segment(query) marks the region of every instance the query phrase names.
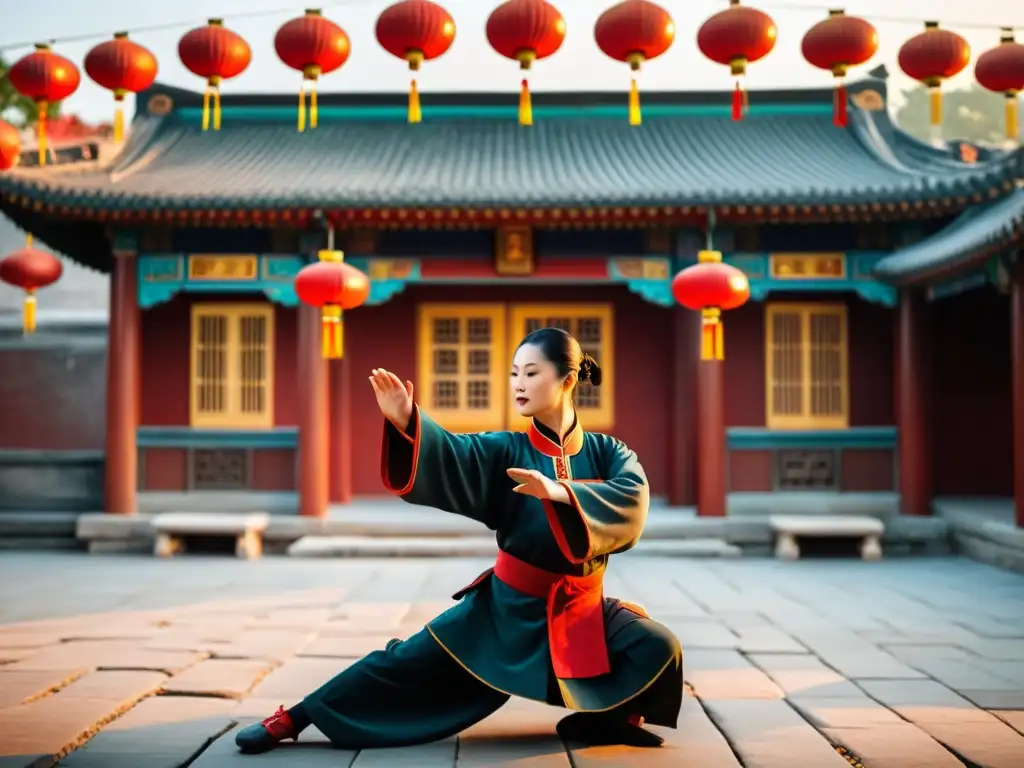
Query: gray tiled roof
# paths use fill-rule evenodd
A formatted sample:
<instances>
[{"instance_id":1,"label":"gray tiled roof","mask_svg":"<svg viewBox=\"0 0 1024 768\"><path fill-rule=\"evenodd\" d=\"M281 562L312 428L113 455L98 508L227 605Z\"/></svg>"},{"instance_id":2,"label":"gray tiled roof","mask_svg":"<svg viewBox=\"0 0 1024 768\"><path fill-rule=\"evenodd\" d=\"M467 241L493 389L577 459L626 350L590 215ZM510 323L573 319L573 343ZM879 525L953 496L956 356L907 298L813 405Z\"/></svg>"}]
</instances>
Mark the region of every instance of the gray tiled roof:
<instances>
[{"instance_id":1,"label":"gray tiled roof","mask_svg":"<svg viewBox=\"0 0 1024 768\"><path fill-rule=\"evenodd\" d=\"M949 225L926 239L892 253L876 265L875 274L879 279L896 282L906 282L953 268L1008 246L1024 237L1024 188L1020 188L995 202L970 208Z\"/></svg>"},{"instance_id":2,"label":"gray tiled roof","mask_svg":"<svg viewBox=\"0 0 1024 768\"><path fill-rule=\"evenodd\" d=\"M197 94L159 87L152 92L173 93L176 109L165 117L142 116L136 120L130 142L112 169L58 174L31 171L0 177L0 190L68 206L151 210L160 208L361 207L462 206L472 207L645 206L891 203L982 194L1023 173L1024 153L994 153L975 164L964 164L953 153L916 142L894 128L886 111L868 112L851 105L851 126L843 131L832 124L828 91L802 91L799 104L780 104L780 98L754 92L749 117L735 124L717 104L720 94L704 94L705 103L695 103L694 94L652 94L645 101L645 124L635 129L626 122L622 94L538 94L534 126L524 129L505 113L496 118L493 103L511 103L511 94L445 94L425 97L424 122L413 127L398 119L372 116L403 104L398 95L376 96L376 112L352 99L334 106L324 97L320 127L299 134L294 127L294 107L233 104L226 96L223 130L202 133L196 115L177 112L197 100ZM871 80L850 86L852 96L865 87L884 91L885 82ZM447 116L431 116L431 99L437 109L448 108ZM473 99L492 105L473 107ZM622 107L609 113L608 103Z\"/></svg>"}]
</instances>

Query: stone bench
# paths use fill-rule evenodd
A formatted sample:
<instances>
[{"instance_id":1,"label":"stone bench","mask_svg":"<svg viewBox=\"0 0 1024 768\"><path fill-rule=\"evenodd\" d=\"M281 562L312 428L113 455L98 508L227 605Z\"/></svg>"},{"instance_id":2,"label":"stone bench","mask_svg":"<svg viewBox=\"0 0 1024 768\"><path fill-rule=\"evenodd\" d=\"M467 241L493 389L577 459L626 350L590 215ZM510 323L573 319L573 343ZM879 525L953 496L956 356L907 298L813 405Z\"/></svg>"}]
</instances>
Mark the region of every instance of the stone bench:
<instances>
[{"instance_id":1,"label":"stone bench","mask_svg":"<svg viewBox=\"0 0 1024 768\"><path fill-rule=\"evenodd\" d=\"M155 533L153 554L158 557L169 557L185 551L183 539L194 538L231 537L235 539L235 555L248 560L261 557L263 535L270 521L270 516L265 513L226 513L170 512L156 515L152 520L152 527Z\"/></svg>"},{"instance_id":2,"label":"stone bench","mask_svg":"<svg viewBox=\"0 0 1024 768\"><path fill-rule=\"evenodd\" d=\"M884 530L884 523L877 518L862 516L771 515L769 519L771 528L776 538L775 552L777 559L790 560L800 559L799 537L809 537L860 538L860 556L865 560L879 560L882 556L880 540Z\"/></svg>"}]
</instances>

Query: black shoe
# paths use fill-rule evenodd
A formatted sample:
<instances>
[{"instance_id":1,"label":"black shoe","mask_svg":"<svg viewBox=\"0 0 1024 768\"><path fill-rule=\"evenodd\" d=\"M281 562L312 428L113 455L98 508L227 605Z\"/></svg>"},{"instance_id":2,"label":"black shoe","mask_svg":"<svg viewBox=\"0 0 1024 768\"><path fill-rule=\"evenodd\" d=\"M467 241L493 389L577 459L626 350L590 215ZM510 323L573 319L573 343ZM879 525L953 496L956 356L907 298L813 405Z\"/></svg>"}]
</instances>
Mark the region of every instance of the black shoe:
<instances>
[{"instance_id":1,"label":"black shoe","mask_svg":"<svg viewBox=\"0 0 1024 768\"><path fill-rule=\"evenodd\" d=\"M290 716L282 706L273 715L259 723L253 724L239 730L236 735L235 741L241 752L247 754L259 754L273 750L282 740L289 739L297 740L298 735Z\"/></svg>"},{"instance_id":2,"label":"black shoe","mask_svg":"<svg viewBox=\"0 0 1024 768\"><path fill-rule=\"evenodd\" d=\"M650 748L661 746L664 741L661 737L637 725L631 723L621 716L602 713L577 712L562 719L557 726L557 733L563 741L570 741L589 746L602 746L619 745Z\"/></svg>"}]
</instances>

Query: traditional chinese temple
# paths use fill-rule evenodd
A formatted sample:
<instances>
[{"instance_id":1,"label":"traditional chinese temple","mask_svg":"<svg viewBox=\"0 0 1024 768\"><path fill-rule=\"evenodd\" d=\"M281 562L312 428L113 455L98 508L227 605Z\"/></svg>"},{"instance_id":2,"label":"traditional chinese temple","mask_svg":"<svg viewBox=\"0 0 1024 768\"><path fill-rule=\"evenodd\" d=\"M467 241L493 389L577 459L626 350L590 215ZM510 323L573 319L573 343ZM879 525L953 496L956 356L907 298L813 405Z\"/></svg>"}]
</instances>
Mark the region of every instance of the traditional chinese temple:
<instances>
[{"instance_id":1,"label":"traditional chinese temple","mask_svg":"<svg viewBox=\"0 0 1024 768\"><path fill-rule=\"evenodd\" d=\"M888 495L908 514L926 515L935 496L1017 496L1018 521L1024 520L1024 277L1016 253L1024 227L1024 156L1018 151L924 145L899 131L889 119L885 79L873 77L849 85L849 125L834 126L831 90L757 92L743 121L731 122L729 93L646 93L642 126L630 126L621 93L534 93L532 126L519 126L514 94L434 94L424 101L421 124L409 125L405 95L321 95L319 127L297 132L293 96L223 95L221 130L202 130L202 94L156 85L141 94L128 142L115 158L63 168L19 168L0 176L0 210L50 248L111 277L105 440L106 509L132 514L140 494L219 490L290 493L302 514L321 515L329 503L384 494L379 477L380 418L364 375L380 365L414 380L421 405L454 431L521 429L507 393L507 365L518 339L540 325L567 327L603 366L604 384L579 391L578 409L585 428L616 434L640 454L656 496L718 516L735 500L784 491L814 491L842 502ZM671 278L706 249L717 250L749 277L752 302L725 315L725 363L698 361L699 315L673 304ZM294 276L324 248L337 248L372 280L368 305L345 313L345 356L340 362L322 359L319 314L296 301ZM60 449L67 429L47 408L44 381L5 406L0 445L11 448Z\"/></svg>"}]
</instances>

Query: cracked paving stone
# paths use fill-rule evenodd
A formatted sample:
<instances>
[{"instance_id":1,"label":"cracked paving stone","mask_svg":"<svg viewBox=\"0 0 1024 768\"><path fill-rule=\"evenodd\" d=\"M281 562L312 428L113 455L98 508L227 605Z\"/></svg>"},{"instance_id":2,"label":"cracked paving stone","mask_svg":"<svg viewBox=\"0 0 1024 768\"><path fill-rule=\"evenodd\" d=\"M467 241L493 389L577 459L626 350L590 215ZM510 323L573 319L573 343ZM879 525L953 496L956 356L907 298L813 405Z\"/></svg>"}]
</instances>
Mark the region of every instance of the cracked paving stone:
<instances>
[{"instance_id":1,"label":"cracked paving stone","mask_svg":"<svg viewBox=\"0 0 1024 768\"><path fill-rule=\"evenodd\" d=\"M24 660L38 652L39 648L0 648L0 668L5 665Z\"/></svg>"},{"instance_id":2,"label":"cracked paving stone","mask_svg":"<svg viewBox=\"0 0 1024 768\"><path fill-rule=\"evenodd\" d=\"M626 766L642 766L646 768L740 768L740 764L725 738L712 722L697 699L688 695L684 700L677 729L646 726L665 739L665 743L659 750L643 749L618 746L598 747L579 747L569 744L574 768L622 768Z\"/></svg>"},{"instance_id":3,"label":"cracked paving stone","mask_svg":"<svg viewBox=\"0 0 1024 768\"><path fill-rule=\"evenodd\" d=\"M17 705L29 699L40 697L54 692L89 672L87 667L78 669L13 671L0 668L0 709Z\"/></svg>"},{"instance_id":4,"label":"cracked paving stone","mask_svg":"<svg viewBox=\"0 0 1024 768\"><path fill-rule=\"evenodd\" d=\"M556 734L555 727L558 721L568 713L564 710L536 702L513 698L494 714L459 734L458 768L489 768L507 763L528 765L532 768L571 768L565 745Z\"/></svg>"},{"instance_id":5,"label":"cracked paving stone","mask_svg":"<svg viewBox=\"0 0 1024 768\"><path fill-rule=\"evenodd\" d=\"M738 647L741 652L748 654L756 653L775 654L807 654L808 650L789 635L777 628L765 626L746 627L739 631L739 640Z\"/></svg>"},{"instance_id":6,"label":"cracked paving stone","mask_svg":"<svg viewBox=\"0 0 1024 768\"><path fill-rule=\"evenodd\" d=\"M457 738L453 737L445 740L418 746L361 750L352 764L351 768L421 768L454 768L456 763L457 745Z\"/></svg>"},{"instance_id":7,"label":"cracked paving stone","mask_svg":"<svg viewBox=\"0 0 1024 768\"><path fill-rule=\"evenodd\" d=\"M1024 737L1008 725L993 717L992 722L970 722L966 723L938 722L914 723L937 741L945 745L975 766L982 768L1020 768L1024 754Z\"/></svg>"},{"instance_id":8,"label":"cracked paving stone","mask_svg":"<svg viewBox=\"0 0 1024 768\"><path fill-rule=\"evenodd\" d=\"M267 616L253 619L245 624L245 629L249 630L258 629L297 629L307 631L315 630L330 621L333 611L328 608L298 608L293 610L277 610L270 612Z\"/></svg>"},{"instance_id":9,"label":"cracked paving stone","mask_svg":"<svg viewBox=\"0 0 1024 768\"><path fill-rule=\"evenodd\" d=\"M1024 711L1016 710L993 710L992 714L1005 722L1012 727L1019 733L1024 734Z\"/></svg>"},{"instance_id":10,"label":"cracked paving stone","mask_svg":"<svg viewBox=\"0 0 1024 768\"><path fill-rule=\"evenodd\" d=\"M783 700L716 700L703 702L712 719L735 749L745 768L792 768L796 766L813 766L817 768L849 768L849 764L835 750L828 740L815 729Z\"/></svg>"},{"instance_id":11,"label":"cracked paving stone","mask_svg":"<svg viewBox=\"0 0 1024 768\"><path fill-rule=\"evenodd\" d=\"M304 630L245 630L232 641L218 648L215 653L216 658L229 659L255 659L282 662L292 657L307 645L314 636L312 632Z\"/></svg>"},{"instance_id":12,"label":"cracked paving stone","mask_svg":"<svg viewBox=\"0 0 1024 768\"><path fill-rule=\"evenodd\" d=\"M116 671L96 671L79 678L68 685L59 692L62 697L97 699L107 698L137 700L157 692L168 678L163 672L118 670Z\"/></svg>"},{"instance_id":13,"label":"cracked paving stone","mask_svg":"<svg viewBox=\"0 0 1024 768\"><path fill-rule=\"evenodd\" d=\"M902 663L888 653L877 649L866 651L855 651L847 653L842 650L833 651L816 649L819 657L828 665L848 679L882 679L891 680L895 679L918 680L926 679L927 675Z\"/></svg>"},{"instance_id":14,"label":"cracked paving stone","mask_svg":"<svg viewBox=\"0 0 1024 768\"><path fill-rule=\"evenodd\" d=\"M932 680L909 681L905 680L858 680L858 685L871 697L894 711L908 721L916 723L989 723L993 721L993 716L948 688Z\"/></svg>"},{"instance_id":15,"label":"cracked paving stone","mask_svg":"<svg viewBox=\"0 0 1024 768\"><path fill-rule=\"evenodd\" d=\"M693 651L684 656L684 677L699 698L704 701L712 699L782 699L785 695L782 689L767 675L735 651L716 650Z\"/></svg>"},{"instance_id":16,"label":"cracked paving stone","mask_svg":"<svg viewBox=\"0 0 1024 768\"><path fill-rule=\"evenodd\" d=\"M355 660L349 659L306 657L298 657L288 661L273 671L253 689L251 697L275 699L284 702L291 702L300 700L348 667Z\"/></svg>"},{"instance_id":17,"label":"cracked paving stone","mask_svg":"<svg viewBox=\"0 0 1024 768\"><path fill-rule=\"evenodd\" d=\"M325 657L348 658L360 658L376 650L383 650L390 639L394 637L394 634L379 634L375 635L356 635L352 636L338 635L322 635L309 642L299 653L299 657Z\"/></svg>"},{"instance_id":18,"label":"cracked paving stone","mask_svg":"<svg viewBox=\"0 0 1024 768\"><path fill-rule=\"evenodd\" d=\"M896 724L880 725L869 728L828 728L824 732L833 743L844 747L860 758L865 765L871 768L963 768L963 763L927 734L912 724L901 722Z\"/></svg>"},{"instance_id":19,"label":"cracked paving stone","mask_svg":"<svg viewBox=\"0 0 1024 768\"><path fill-rule=\"evenodd\" d=\"M236 731L258 720L242 721L219 737L191 764L190 768L252 768L254 761L258 761L260 768L349 768L356 756L356 752L347 750L335 750L325 736L314 727L307 728L300 736L298 742L286 741L270 752L255 757L241 754L234 742Z\"/></svg>"},{"instance_id":20,"label":"cracked paving stone","mask_svg":"<svg viewBox=\"0 0 1024 768\"><path fill-rule=\"evenodd\" d=\"M243 697L275 667L274 663L260 660L240 659L208 659L163 683L163 690L169 694L196 696L209 696L233 699L238 699Z\"/></svg>"},{"instance_id":21,"label":"cracked paving stone","mask_svg":"<svg viewBox=\"0 0 1024 768\"><path fill-rule=\"evenodd\" d=\"M904 720L895 713L873 700L862 694L860 698L801 698L792 700L788 702L817 728L858 729L869 729L880 726L906 724Z\"/></svg>"},{"instance_id":22,"label":"cracked paving stone","mask_svg":"<svg viewBox=\"0 0 1024 768\"><path fill-rule=\"evenodd\" d=\"M862 698L864 694L858 687L833 670L827 667L814 656L786 654L753 654L747 657L768 675L784 692L787 698L791 699L801 697L824 698L836 698L845 697Z\"/></svg>"},{"instance_id":23,"label":"cracked paving stone","mask_svg":"<svg viewBox=\"0 0 1024 768\"><path fill-rule=\"evenodd\" d=\"M180 768L206 747L211 741L235 724L228 714L236 703L222 699L167 696L159 696L146 699L106 726L88 742L61 760L60 768L137 768L143 765L147 768Z\"/></svg>"},{"instance_id":24,"label":"cracked paving stone","mask_svg":"<svg viewBox=\"0 0 1024 768\"><path fill-rule=\"evenodd\" d=\"M106 641L91 640L68 642L42 650L27 659L4 666L4 670L33 670L66 669L84 667L111 669L130 669L162 671L172 675L204 659L207 655L203 653L150 650L140 649L137 641Z\"/></svg>"},{"instance_id":25,"label":"cracked paving stone","mask_svg":"<svg viewBox=\"0 0 1024 768\"><path fill-rule=\"evenodd\" d=\"M61 640L60 633L49 631L13 631L0 634L0 652L16 649L37 649L46 646L58 644Z\"/></svg>"},{"instance_id":26,"label":"cracked paving stone","mask_svg":"<svg viewBox=\"0 0 1024 768\"><path fill-rule=\"evenodd\" d=\"M661 622L675 634L684 649L736 649L739 644L739 639L734 633L721 624L706 622L681 622L677 621Z\"/></svg>"}]
</instances>

